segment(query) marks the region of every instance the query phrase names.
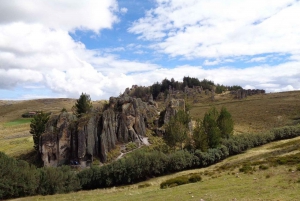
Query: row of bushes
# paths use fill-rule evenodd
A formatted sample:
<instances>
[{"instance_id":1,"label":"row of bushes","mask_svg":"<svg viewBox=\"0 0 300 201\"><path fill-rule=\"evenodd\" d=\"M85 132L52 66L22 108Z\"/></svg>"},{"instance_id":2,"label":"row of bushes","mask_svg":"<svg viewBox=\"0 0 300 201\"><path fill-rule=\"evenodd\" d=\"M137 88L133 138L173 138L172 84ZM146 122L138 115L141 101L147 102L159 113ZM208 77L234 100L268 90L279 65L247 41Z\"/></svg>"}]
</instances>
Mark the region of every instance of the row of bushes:
<instances>
[{"instance_id":1,"label":"row of bushes","mask_svg":"<svg viewBox=\"0 0 300 201\"><path fill-rule=\"evenodd\" d=\"M229 155L233 155L238 154L248 149L262 145L266 144L270 142L280 140L293 138L299 136L300 136L300 125L296 126L288 126L274 129L269 132L262 134L263 133L251 134L243 134L230 137L232 138L222 140L221 144L227 147L229 152Z\"/></svg>"},{"instance_id":2,"label":"row of bushes","mask_svg":"<svg viewBox=\"0 0 300 201\"><path fill-rule=\"evenodd\" d=\"M190 151L182 150L167 154L157 151L148 152L144 150L138 150L126 157L107 165L100 167L94 167L85 170L79 173L78 176L80 180L81 186L84 189L92 189L133 183L145 180L152 177L163 175L188 169L205 167L219 162L229 156L241 153L247 149L262 145L272 141L296 137L296 136L300 136L300 126L293 127L285 127L276 129L264 134L243 134L232 137L228 139L224 139L219 147L207 150L205 153L200 150L194 150Z\"/></svg>"},{"instance_id":3,"label":"row of bushes","mask_svg":"<svg viewBox=\"0 0 300 201\"><path fill-rule=\"evenodd\" d=\"M35 166L31 165L25 161L19 160L9 157L0 151L0 199L4 199L17 197L21 197L39 194L43 195L61 193L65 193L78 190L80 189L80 185L78 177L71 170L69 166L64 166L57 168L41 168L37 169Z\"/></svg>"},{"instance_id":4,"label":"row of bushes","mask_svg":"<svg viewBox=\"0 0 300 201\"><path fill-rule=\"evenodd\" d=\"M149 152L145 150L137 150L127 157L101 167L94 167L81 171L78 175L82 189L91 189L107 187L118 185L129 184L145 180L152 177L163 175L188 169L207 166L220 161L228 156L228 150L225 146L221 146L214 149L209 149L208 152L202 152L198 150L191 152L184 150L177 151L167 155L158 151L153 151Z\"/></svg>"}]
</instances>

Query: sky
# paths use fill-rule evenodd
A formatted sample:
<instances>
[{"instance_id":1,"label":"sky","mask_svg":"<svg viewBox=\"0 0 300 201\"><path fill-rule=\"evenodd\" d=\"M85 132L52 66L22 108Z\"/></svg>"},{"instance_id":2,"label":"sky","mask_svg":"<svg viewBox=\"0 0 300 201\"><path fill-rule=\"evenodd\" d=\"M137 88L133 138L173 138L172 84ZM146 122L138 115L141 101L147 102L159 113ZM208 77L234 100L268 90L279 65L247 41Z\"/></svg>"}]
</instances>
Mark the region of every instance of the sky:
<instances>
[{"instance_id":1,"label":"sky","mask_svg":"<svg viewBox=\"0 0 300 201\"><path fill-rule=\"evenodd\" d=\"M264 89L269 92L300 90L300 0L274 0L270 1L252 0L107 0L87 0L83 1L65 0L2 0L0 6L0 100L18 100L44 98L78 98L82 92L89 94L93 100L107 99L111 96L117 96L133 84L148 86L165 78L181 81L184 75L201 79L208 79L223 85L239 85L247 89Z\"/></svg>"}]
</instances>

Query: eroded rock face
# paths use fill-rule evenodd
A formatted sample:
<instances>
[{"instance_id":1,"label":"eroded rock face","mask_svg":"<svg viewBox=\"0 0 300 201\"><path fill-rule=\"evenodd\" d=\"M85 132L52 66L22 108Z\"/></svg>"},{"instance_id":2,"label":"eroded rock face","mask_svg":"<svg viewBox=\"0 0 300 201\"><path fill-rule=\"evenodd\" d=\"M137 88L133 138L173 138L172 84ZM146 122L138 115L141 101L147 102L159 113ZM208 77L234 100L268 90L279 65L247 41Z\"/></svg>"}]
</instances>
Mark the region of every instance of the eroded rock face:
<instances>
[{"instance_id":1,"label":"eroded rock face","mask_svg":"<svg viewBox=\"0 0 300 201\"><path fill-rule=\"evenodd\" d=\"M40 141L40 148L41 156L45 166L56 166L64 164L69 160L70 156L72 143L71 144L72 136L72 131L69 127L71 122L73 122L76 118L74 115L64 112L57 116L52 116L46 125L46 129L45 133L41 136Z\"/></svg>"},{"instance_id":2,"label":"eroded rock face","mask_svg":"<svg viewBox=\"0 0 300 201\"><path fill-rule=\"evenodd\" d=\"M243 99L247 97L248 96L254 95L257 94L265 94L265 90L257 89L240 89L236 91L231 92L233 93L231 94L235 94L237 99Z\"/></svg>"},{"instance_id":3,"label":"eroded rock face","mask_svg":"<svg viewBox=\"0 0 300 201\"><path fill-rule=\"evenodd\" d=\"M164 119L164 124L168 123L173 115L174 117L175 115L179 110L181 110L185 111L185 100L183 99L171 99L167 107L166 108Z\"/></svg>"},{"instance_id":4,"label":"eroded rock face","mask_svg":"<svg viewBox=\"0 0 300 201\"><path fill-rule=\"evenodd\" d=\"M106 161L107 152L115 148L116 144L121 143L125 143L131 141L136 141L142 144L142 138L146 133L147 122L152 121L157 118L158 113L156 105L154 102L148 103L144 102L140 99L133 98L125 95L124 96L116 98L111 97L107 109L102 112L104 113L95 112L78 119L73 115L65 112L60 114L59 116L52 116L46 126L46 130L40 139L40 152L45 166L58 166L64 164L68 164L72 161L76 161L83 165L90 161L92 161L94 156L98 156L102 162Z\"/></svg>"}]
</instances>

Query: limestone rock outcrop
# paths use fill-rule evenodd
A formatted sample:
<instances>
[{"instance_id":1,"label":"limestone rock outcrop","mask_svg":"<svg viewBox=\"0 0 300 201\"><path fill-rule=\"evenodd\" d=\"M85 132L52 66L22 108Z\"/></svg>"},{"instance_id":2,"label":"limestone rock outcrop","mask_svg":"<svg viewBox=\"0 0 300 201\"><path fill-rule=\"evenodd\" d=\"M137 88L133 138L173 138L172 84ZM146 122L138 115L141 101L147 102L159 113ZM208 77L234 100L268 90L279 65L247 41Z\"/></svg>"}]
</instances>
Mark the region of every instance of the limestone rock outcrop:
<instances>
[{"instance_id":1,"label":"limestone rock outcrop","mask_svg":"<svg viewBox=\"0 0 300 201\"><path fill-rule=\"evenodd\" d=\"M169 102L167 107L166 108L164 118L164 122L165 124L169 122L172 116L176 116L174 115L180 110L186 111L185 110L185 100L183 99L171 99Z\"/></svg>"},{"instance_id":2,"label":"limestone rock outcrop","mask_svg":"<svg viewBox=\"0 0 300 201\"><path fill-rule=\"evenodd\" d=\"M106 161L107 153L111 150L115 148L117 143L125 143L131 141L142 143L142 139L146 132L146 128L149 122L152 122L157 119L158 111L155 103L151 100L147 103L138 98L133 98L125 94L118 98L111 97L108 105L103 112L97 111L77 119L75 115L65 112L51 117L46 126L45 132L40 139L40 153L45 166L57 166L65 164L70 164L70 162L75 161L84 166L88 163L92 161L94 156L99 157L102 162Z\"/></svg>"}]
</instances>

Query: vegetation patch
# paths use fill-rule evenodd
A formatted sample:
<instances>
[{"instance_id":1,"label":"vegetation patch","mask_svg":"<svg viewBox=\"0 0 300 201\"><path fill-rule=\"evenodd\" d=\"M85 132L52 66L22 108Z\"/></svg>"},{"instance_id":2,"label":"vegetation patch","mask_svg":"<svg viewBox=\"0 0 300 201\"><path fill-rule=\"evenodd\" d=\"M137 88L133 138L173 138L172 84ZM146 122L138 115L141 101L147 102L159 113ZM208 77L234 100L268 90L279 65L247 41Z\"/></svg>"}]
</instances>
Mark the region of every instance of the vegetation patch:
<instances>
[{"instance_id":1,"label":"vegetation patch","mask_svg":"<svg viewBox=\"0 0 300 201\"><path fill-rule=\"evenodd\" d=\"M115 149L112 150L107 153L107 163L109 163L116 159L121 153L120 148L121 147L117 145Z\"/></svg>"},{"instance_id":2,"label":"vegetation patch","mask_svg":"<svg viewBox=\"0 0 300 201\"><path fill-rule=\"evenodd\" d=\"M19 119L5 123L4 126L7 127L21 125L22 124L26 124L31 122L32 118L28 118L24 119Z\"/></svg>"},{"instance_id":3,"label":"vegetation patch","mask_svg":"<svg viewBox=\"0 0 300 201\"><path fill-rule=\"evenodd\" d=\"M253 167L249 164L245 164L238 170L241 172L246 173L244 174L251 173L254 171L255 171L255 167Z\"/></svg>"},{"instance_id":4,"label":"vegetation patch","mask_svg":"<svg viewBox=\"0 0 300 201\"><path fill-rule=\"evenodd\" d=\"M193 175L188 175L176 177L165 181L160 184L160 188L162 189L169 188L173 187L190 183L195 183L201 181L202 179L200 174L191 174Z\"/></svg>"},{"instance_id":5,"label":"vegetation patch","mask_svg":"<svg viewBox=\"0 0 300 201\"><path fill-rule=\"evenodd\" d=\"M131 151L139 147L137 145L135 142L130 142L128 143L127 143L125 147L126 147L126 151Z\"/></svg>"},{"instance_id":6,"label":"vegetation patch","mask_svg":"<svg viewBox=\"0 0 300 201\"><path fill-rule=\"evenodd\" d=\"M149 183L144 183L146 184L142 184L138 185L138 187L139 189L144 188L151 186L151 184Z\"/></svg>"}]
</instances>

